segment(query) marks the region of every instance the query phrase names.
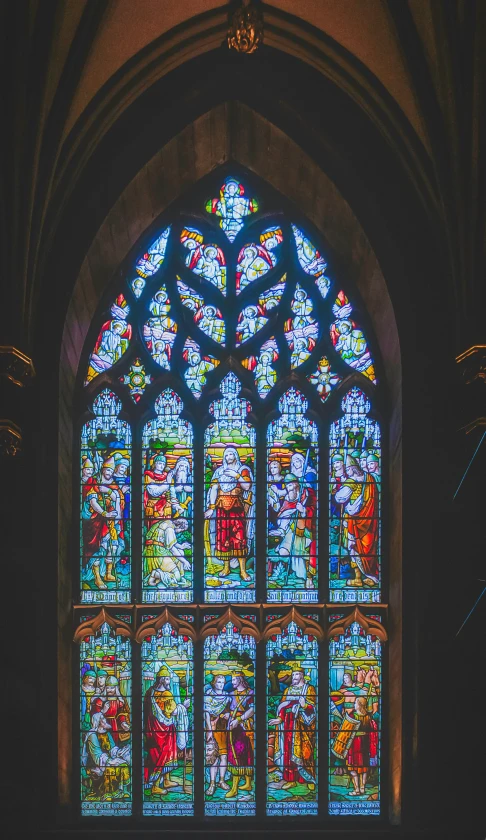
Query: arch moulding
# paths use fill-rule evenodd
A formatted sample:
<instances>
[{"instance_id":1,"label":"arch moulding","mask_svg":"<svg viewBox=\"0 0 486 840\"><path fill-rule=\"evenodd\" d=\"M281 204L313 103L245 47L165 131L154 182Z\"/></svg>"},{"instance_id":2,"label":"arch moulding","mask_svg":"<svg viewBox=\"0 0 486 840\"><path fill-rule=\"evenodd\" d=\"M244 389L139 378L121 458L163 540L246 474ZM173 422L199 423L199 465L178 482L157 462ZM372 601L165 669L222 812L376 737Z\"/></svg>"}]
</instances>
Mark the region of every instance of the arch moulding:
<instances>
[{"instance_id":1,"label":"arch moulding","mask_svg":"<svg viewBox=\"0 0 486 840\"><path fill-rule=\"evenodd\" d=\"M312 222L329 245L339 265L344 287L349 279L358 289L371 321L382 357L389 398L389 431L386 436L389 468L388 482L389 556L389 603L391 616L388 678L390 702L389 762L390 818L395 823L400 821L402 747L402 675L401 556L402 540L401 453L401 366L398 333L391 299L375 253L352 209L317 163L285 133L251 108L239 102L225 102L199 117L163 146L142 168L121 194L102 223L82 263L68 307L63 334L60 360L58 588L59 618L59 704L58 711L59 797L61 804L69 805L71 783L71 612L72 582L69 541L73 507L69 489L72 485L73 400L79 362L88 330L101 298L122 263L141 237L170 205L202 178L231 160L259 176L294 204L300 213Z\"/></svg>"}]
</instances>

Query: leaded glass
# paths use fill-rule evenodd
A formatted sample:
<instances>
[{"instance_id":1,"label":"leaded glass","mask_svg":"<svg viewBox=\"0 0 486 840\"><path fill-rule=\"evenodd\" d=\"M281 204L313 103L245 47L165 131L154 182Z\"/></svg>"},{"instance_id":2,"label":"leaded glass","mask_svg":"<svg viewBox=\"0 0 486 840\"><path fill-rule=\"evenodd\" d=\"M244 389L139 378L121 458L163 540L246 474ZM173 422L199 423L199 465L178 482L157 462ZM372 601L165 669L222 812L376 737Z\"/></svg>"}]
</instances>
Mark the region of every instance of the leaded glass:
<instances>
[{"instance_id":1,"label":"leaded glass","mask_svg":"<svg viewBox=\"0 0 486 840\"><path fill-rule=\"evenodd\" d=\"M219 360L210 355L202 355L200 347L193 339L187 337L184 347L182 355L188 366L184 373L184 378L186 383L196 399L200 399L209 372L215 369L219 364Z\"/></svg>"},{"instance_id":2,"label":"leaded glass","mask_svg":"<svg viewBox=\"0 0 486 840\"><path fill-rule=\"evenodd\" d=\"M274 337L270 337L261 347L258 356L251 356L242 360L242 365L253 373L258 393L262 399L266 397L277 381L277 374L273 366L279 355L277 344Z\"/></svg>"},{"instance_id":3,"label":"leaded glass","mask_svg":"<svg viewBox=\"0 0 486 840\"><path fill-rule=\"evenodd\" d=\"M129 639L117 634L106 621L95 632L84 637L80 644L80 686L81 810L82 816L129 816L132 810L131 697L132 683L131 660L131 648Z\"/></svg>"},{"instance_id":4,"label":"leaded glass","mask_svg":"<svg viewBox=\"0 0 486 840\"><path fill-rule=\"evenodd\" d=\"M193 685L193 643L189 637L178 632L167 622L151 635L144 638L141 647L143 714L144 761L143 776L143 816L192 816L194 811L193 731L194 727Z\"/></svg>"},{"instance_id":5,"label":"leaded glass","mask_svg":"<svg viewBox=\"0 0 486 840\"><path fill-rule=\"evenodd\" d=\"M314 635L307 634L292 620L283 630L271 636L266 645L267 671L267 815L274 816L318 815L317 761L318 679L318 643Z\"/></svg>"},{"instance_id":6,"label":"leaded glass","mask_svg":"<svg viewBox=\"0 0 486 840\"><path fill-rule=\"evenodd\" d=\"M318 490L317 476L318 456L318 433L316 424L305 416L309 404L300 392L291 387L279 400L280 417L269 424L267 434L267 599L271 602L318 602L317 579L317 542Z\"/></svg>"},{"instance_id":7,"label":"leaded glass","mask_svg":"<svg viewBox=\"0 0 486 840\"><path fill-rule=\"evenodd\" d=\"M332 371L330 363L326 356L322 356L318 362L317 368L313 373L309 374L307 378L311 384L315 386L322 401L325 402L334 388L343 380L339 375Z\"/></svg>"},{"instance_id":8,"label":"leaded glass","mask_svg":"<svg viewBox=\"0 0 486 840\"><path fill-rule=\"evenodd\" d=\"M120 381L128 386L132 399L137 403L143 395L145 389L151 382L151 376L145 372L145 368L140 359L136 358L130 367L128 373L120 377Z\"/></svg>"},{"instance_id":9,"label":"leaded glass","mask_svg":"<svg viewBox=\"0 0 486 840\"><path fill-rule=\"evenodd\" d=\"M136 272L140 277L145 279L151 277L161 266L164 260L169 236L171 227L169 226L155 239L147 250L136 262Z\"/></svg>"},{"instance_id":10,"label":"leaded glass","mask_svg":"<svg viewBox=\"0 0 486 840\"><path fill-rule=\"evenodd\" d=\"M292 224L292 229L294 236L298 258L301 268L309 275L314 276L316 283L323 298L326 298L329 290L331 281L326 277L324 273L327 267L326 261L317 249L299 228Z\"/></svg>"},{"instance_id":11,"label":"leaded glass","mask_svg":"<svg viewBox=\"0 0 486 840\"><path fill-rule=\"evenodd\" d=\"M258 303L247 306L239 313L236 330L236 346L238 346L251 338L268 323L268 319L267 314L273 309L277 307L281 299L285 286L286 276L284 275L279 283L273 286L261 294L258 299Z\"/></svg>"},{"instance_id":12,"label":"leaded glass","mask_svg":"<svg viewBox=\"0 0 486 840\"><path fill-rule=\"evenodd\" d=\"M334 816L378 816L380 812L381 694L382 677L381 672L381 642L377 636L365 630L358 621L353 621L343 632L332 636L329 645L329 741L330 747L329 770L329 813Z\"/></svg>"},{"instance_id":13,"label":"leaded glass","mask_svg":"<svg viewBox=\"0 0 486 840\"><path fill-rule=\"evenodd\" d=\"M280 227L274 226L263 231L260 237L260 244L248 243L240 250L236 271L236 293L238 294L243 291L245 287L262 277L276 265L279 257L279 246L283 240L283 235Z\"/></svg>"},{"instance_id":14,"label":"leaded glass","mask_svg":"<svg viewBox=\"0 0 486 840\"><path fill-rule=\"evenodd\" d=\"M206 212L220 216L220 226L225 233L229 241L233 242L239 232L243 228L245 218L258 210L258 201L254 198L249 199L245 197L245 190L243 184L234 178L229 177L222 186L218 198L209 199L206 204Z\"/></svg>"},{"instance_id":15,"label":"leaded glass","mask_svg":"<svg viewBox=\"0 0 486 840\"><path fill-rule=\"evenodd\" d=\"M133 329L127 319L131 309L121 293L112 305L110 311L112 318L103 323L93 350L90 356L85 384L89 383L98 375L110 369L123 355L129 347Z\"/></svg>"},{"instance_id":16,"label":"leaded glass","mask_svg":"<svg viewBox=\"0 0 486 840\"><path fill-rule=\"evenodd\" d=\"M204 464L205 496L204 548L205 554L205 600L213 602L255 602L255 560L254 541L255 519L255 430L246 420L250 407L246 399L239 399L240 383L234 373L228 373L221 383L222 399L212 403L209 409L215 420L205 430Z\"/></svg>"},{"instance_id":17,"label":"leaded glass","mask_svg":"<svg viewBox=\"0 0 486 840\"><path fill-rule=\"evenodd\" d=\"M181 236L181 242L188 251L185 261L186 265L193 273L202 277L224 294L226 294L226 267L225 258L222 249L215 244L204 244L204 238L201 232L194 228L188 227L183 230Z\"/></svg>"},{"instance_id":18,"label":"leaded glass","mask_svg":"<svg viewBox=\"0 0 486 840\"><path fill-rule=\"evenodd\" d=\"M144 324L143 331L145 343L154 361L163 368L169 370L172 350L178 327L171 314L171 303L165 286L162 286L155 294L149 305L149 309L152 315Z\"/></svg>"},{"instance_id":19,"label":"leaded glass","mask_svg":"<svg viewBox=\"0 0 486 840\"><path fill-rule=\"evenodd\" d=\"M296 368L305 362L310 356L316 344L318 335L318 324L312 314L314 306L312 301L303 287L298 283L290 306L294 316L284 323L284 332L291 354L291 367Z\"/></svg>"},{"instance_id":20,"label":"leaded glass","mask_svg":"<svg viewBox=\"0 0 486 840\"><path fill-rule=\"evenodd\" d=\"M347 393L342 402L343 416L332 423L330 428L329 469L329 545L330 567L330 601L355 602L380 602L381 558L380 542L381 522L381 445L380 427L377 421L368 416L371 405L365 394L355 386Z\"/></svg>"},{"instance_id":21,"label":"leaded glass","mask_svg":"<svg viewBox=\"0 0 486 840\"><path fill-rule=\"evenodd\" d=\"M255 816L255 671L256 645L253 636L242 633L230 620L217 635L208 635L204 641L204 678L205 816Z\"/></svg>"},{"instance_id":22,"label":"leaded glass","mask_svg":"<svg viewBox=\"0 0 486 840\"><path fill-rule=\"evenodd\" d=\"M374 364L364 333L350 316L353 308L344 292L340 291L332 308L335 320L330 329L331 339L335 349L346 364L368 377L372 382L376 383Z\"/></svg>"},{"instance_id":23,"label":"leaded glass","mask_svg":"<svg viewBox=\"0 0 486 840\"><path fill-rule=\"evenodd\" d=\"M225 342L225 324L220 310L213 305L205 304L205 299L191 288L184 283L178 277L177 284L182 303L188 309L193 313L193 319L195 324L203 333L216 342L224 346Z\"/></svg>"},{"instance_id":24,"label":"leaded glass","mask_svg":"<svg viewBox=\"0 0 486 840\"><path fill-rule=\"evenodd\" d=\"M112 391L105 389L96 398L93 403L94 418L83 425L81 433L80 536L81 575L81 603L114 602L129 602L131 576L130 567L131 549L130 540L131 518L130 500L131 494L131 466L132 438L129 424L120 418L121 402Z\"/></svg>"},{"instance_id":25,"label":"leaded glass","mask_svg":"<svg viewBox=\"0 0 486 840\"><path fill-rule=\"evenodd\" d=\"M192 426L180 417L183 402L173 390L167 388L155 401L156 417L145 424L142 435L143 467L143 603L190 602L193 598L193 574L192 570L193 552L193 439Z\"/></svg>"}]
</instances>

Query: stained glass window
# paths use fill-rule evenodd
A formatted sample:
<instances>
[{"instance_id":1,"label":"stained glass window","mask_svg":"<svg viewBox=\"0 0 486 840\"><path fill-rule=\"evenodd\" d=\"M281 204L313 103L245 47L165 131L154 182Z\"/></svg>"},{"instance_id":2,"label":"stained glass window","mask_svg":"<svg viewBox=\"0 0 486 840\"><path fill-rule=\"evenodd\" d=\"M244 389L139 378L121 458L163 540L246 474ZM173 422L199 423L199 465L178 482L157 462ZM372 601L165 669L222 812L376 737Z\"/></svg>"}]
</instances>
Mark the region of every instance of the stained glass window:
<instances>
[{"instance_id":1,"label":"stained glass window","mask_svg":"<svg viewBox=\"0 0 486 840\"><path fill-rule=\"evenodd\" d=\"M380 812L381 698L382 691L381 640L372 627L365 628L357 619L347 626L339 627L331 636L329 646L329 811L330 815L378 816Z\"/></svg>"},{"instance_id":2,"label":"stained glass window","mask_svg":"<svg viewBox=\"0 0 486 840\"><path fill-rule=\"evenodd\" d=\"M131 644L129 639L117 634L108 623L104 622L97 630L84 637L80 644L80 705L81 807L83 816L129 816L132 810L132 763L131 742L132 726L131 697L132 691Z\"/></svg>"},{"instance_id":3,"label":"stained glass window","mask_svg":"<svg viewBox=\"0 0 486 840\"><path fill-rule=\"evenodd\" d=\"M192 816L194 809L194 787L193 742L194 716L193 641L168 622L143 638L141 649L141 666L143 709L143 815L148 816Z\"/></svg>"},{"instance_id":4,"label":"stained glass window","mask_svg":"<svg viewBox=\"0 0 486 840\"><path fill-rule=\"evenodd\" d=\"M107 310L98 313L82 362L80 447L75 479L80 481L79 550L80 576L75 638L80 646L80 809L83 816L133 815L137 818L199 818L272 817L374 817L385 811L379 777L386 758L381 739L381 716L388 699L381 666L386 636L382 573L386 551L382 535L383 393L373 335L355 289L335 271L334 258L316 230L282 210L279 197L252 177L227 170L208 181L206 194L190 193L179 201L117 273Z\"/></svg>"},{"instance_id":5,"label":"stained glass window","mask_svg":"<svg viewBox=\"0 0 486 840\"><path fill-rule=\"evenodd\" d=\"M204 641L204 715L205 737L205 815L210 816L253 816L255 812L255 668L256 647L253 636L243 634L232 622L228 622L217 635L208 635Z\"/></svg>"},{"instance_id":6,"label":"stained glass window","mask_svg":"<svg viewBox=\"0 0 486 840\"><path fill-rule=\"evenodd\" d=\"M155 400L156 417L145 424L142 435L143 459L143 546L142 550L143 566L143 602L154 603L193 601L193 436L191 424L181 418L182 402L174 391L167 389Z\"/></svg>"},{"instance_id":7,"label":"stained glass window","mask_svg":"<svg viewBox=\"0 0 486 840\"><path fill-rule=\"evenodd\" d=\"M267 815L274 816L316 815L318 811L318 776L317 771L318 745L318 644L315 636L305 632L292 620L282 631L272 635L266 645L267 669Z\"/></svg>"}]
</instances>

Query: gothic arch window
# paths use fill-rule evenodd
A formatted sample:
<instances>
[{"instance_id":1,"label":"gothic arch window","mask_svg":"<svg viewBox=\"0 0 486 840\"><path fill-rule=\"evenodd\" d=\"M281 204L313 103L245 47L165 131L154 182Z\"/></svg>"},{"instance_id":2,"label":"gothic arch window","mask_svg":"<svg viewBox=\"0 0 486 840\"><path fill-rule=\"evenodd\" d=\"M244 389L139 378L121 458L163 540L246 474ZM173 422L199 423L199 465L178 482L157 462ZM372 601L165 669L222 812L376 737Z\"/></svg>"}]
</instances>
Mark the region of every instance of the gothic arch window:
<instances>
[{"instance_id":1,"label":"gothic arch window","mask_svg":"<svg viewBox=\"0 0 486 840\"><path fill-rule=\"evenodd\" d=\"M79 575L75 611L80 684L77 750L80 812L84 817L195 818L275 817L378 818L386 812L382 720L388 704L384 678L386 547L383 527L382 436L386 431L380 361L369 321L356 292L339 272L321 235L285 200L247 172L236 167L211 174L147 232L110 285L88 336L79 373L79 457L74 468L79 479Z\"/></svg>"}]
</instances>

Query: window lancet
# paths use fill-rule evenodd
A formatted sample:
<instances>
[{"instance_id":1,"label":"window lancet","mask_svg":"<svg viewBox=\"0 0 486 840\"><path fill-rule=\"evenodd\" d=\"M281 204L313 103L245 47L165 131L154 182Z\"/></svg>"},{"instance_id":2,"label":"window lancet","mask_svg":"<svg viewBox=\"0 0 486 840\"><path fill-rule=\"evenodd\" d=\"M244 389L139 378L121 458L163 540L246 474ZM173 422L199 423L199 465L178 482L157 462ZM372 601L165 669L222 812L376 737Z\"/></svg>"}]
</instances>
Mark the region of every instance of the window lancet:
<instances>
[{"instance_id":1,"label":"window lancet","mask_svg":"<svg viewBox=\"0 0 486 840\"><path fill-rule=\"evenodd\" d=\"M383 674L386 614L382 598L382 476L384 468L377 394L383 388L367 319L354 292L335 278L331 256L322 249L319 236L249 176L227 175L210 183L205 199L189 197L145 239L126 267L124 287L118 273L109 308L96 322L97 337L83 356L81 389L86 411L80 432L80 589L75 611L80 673L79 756L82 816L191 817L377 817L386 810L382 798L382 717L387 698Z\"/></svg>"}]
</instances>

